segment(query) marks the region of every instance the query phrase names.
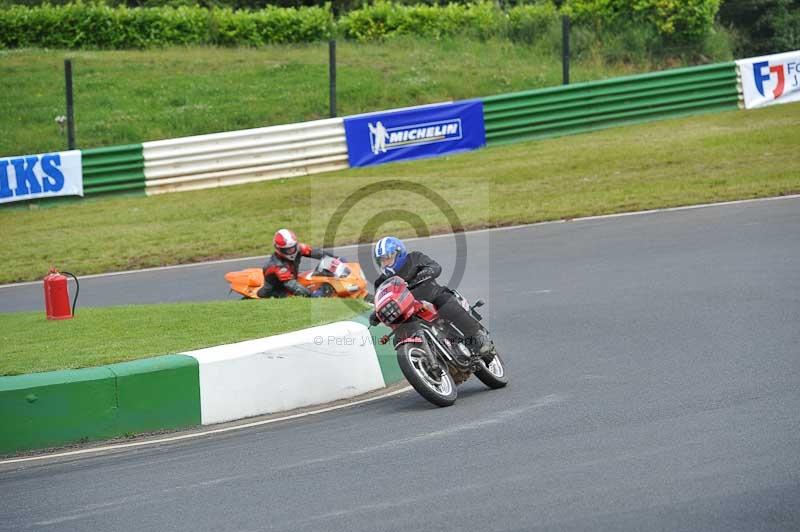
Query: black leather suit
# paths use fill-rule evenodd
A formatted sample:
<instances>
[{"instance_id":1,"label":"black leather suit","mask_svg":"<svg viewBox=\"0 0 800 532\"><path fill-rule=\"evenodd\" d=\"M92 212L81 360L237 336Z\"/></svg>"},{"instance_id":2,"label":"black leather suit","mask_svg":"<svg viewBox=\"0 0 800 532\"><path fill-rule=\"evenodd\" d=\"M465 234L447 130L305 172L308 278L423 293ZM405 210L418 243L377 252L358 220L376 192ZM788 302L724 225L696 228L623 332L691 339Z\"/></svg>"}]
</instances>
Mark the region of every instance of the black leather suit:
<instances>
[{"instance_id":1,"label":"black leather suit","mask_svg":"<svg viewBox=\"0 0 800 532\"><path fill-rule=\"evenodd\" d=\"M442 268L436 261L419 251L411 251L408 255L404 265L394 274L405 280L410 285L423 278L430 278L410 290L416 299L423 300L433 303L442 317L450 321L469 339L475 337L480 330L480 325L461 305L449 289L438 284L435 279L441 274ZM381 274L375 282L376 289L387 279L393 275Z\"/></svg>"}]
</instances>

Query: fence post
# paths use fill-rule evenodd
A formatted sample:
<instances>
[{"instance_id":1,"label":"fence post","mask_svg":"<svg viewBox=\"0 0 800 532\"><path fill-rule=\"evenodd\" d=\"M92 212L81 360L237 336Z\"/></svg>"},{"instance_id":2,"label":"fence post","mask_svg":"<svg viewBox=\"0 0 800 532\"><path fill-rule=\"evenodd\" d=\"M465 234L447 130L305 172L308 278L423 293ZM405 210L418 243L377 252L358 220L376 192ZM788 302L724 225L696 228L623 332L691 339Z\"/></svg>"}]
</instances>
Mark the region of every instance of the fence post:
<instances>
[{"instance_id":1,"label":"fence post","mask_svg":"<svg viewBox=\"0 0 800 532\"><path fill-rule=\"evenodd\" d=\"M333 118L337 116L336 105L336 40L332 38L329 42L329 90L330 112L330 117Z\"/></svg>"},{"instance_id":2,"label":"fence post","mask_svg":"<svg viewBox=\"0 0 800 532\"><path fill-rule=\"evenodd\" d=\"M74 119L73 96L72 69L72 63L71 59L65 59L64 65L65 71L65 80L66 100L68 149L71 150L75 150L75 134Z\"/></svg>"},{"instance_id":3,"label":"fence post","mask_svg":"<svg viewBox=\"0 0 800 532\"><path fill-rule=\"evenodd\" d=\"M565 14L562 18L562 70L563 84L568 86L569 82L570 40L570 18Z\"/></svg>"},{"instance_id":4,"label":"fence post","mask_svg":"<svg viewBox=\"0 0 800 532\"><path fill-rule=\"evenodd\" d=\"M333 118L337 117L336 103L336 22L339 14L338 3L334 0L330 5L331 27L332 34L329 43L329 95L330 117Z\"/></svg>"}]
</instances>

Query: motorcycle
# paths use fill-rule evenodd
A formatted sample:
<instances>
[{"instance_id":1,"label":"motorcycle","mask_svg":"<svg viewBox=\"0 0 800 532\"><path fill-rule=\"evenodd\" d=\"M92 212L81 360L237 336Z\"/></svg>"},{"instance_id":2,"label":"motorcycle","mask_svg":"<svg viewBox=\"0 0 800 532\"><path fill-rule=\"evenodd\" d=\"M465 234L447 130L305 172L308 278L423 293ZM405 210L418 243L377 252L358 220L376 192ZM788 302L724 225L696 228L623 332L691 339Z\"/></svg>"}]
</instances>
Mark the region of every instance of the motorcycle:
<instances>
[{"instance_id":1,"label":"motorcycle","mask_svg":"<svg viewBox=\"0 0 800 532\"><path fill-rule=\"evenodd\" d=\"M327 256L322 258L313 270L299 272L297 281L311 291L318 291L322 297L330 297L368 299L367 282L359 263L348 263L334 257ZM230 285L230 290L242 295L244 299L258 299L258 290L263 286L264 280L262 268L248 268L248 269L226 273L225 278Z\"/></svg>"},{"instance_id":2,"label":"motorcycle","mask_svg":"<svg viewBox=\"0 0 800 532\"><path fill-rule=\"evenodd\" d=\"M481 355L478 351L478 346L468 341L457 327L440 316L432 303L416 299L410 291L415 285L409 286L402 278L395 276L382 283L375 294L375 313L378 320L392 329L392 333L383 337L381 343L387 343L391 336L395 336L394 344L400 368L407 380L417 392L430 402L441 407L453 405L457 397L457 386L463 383L473 374L491 389L498 389L507 385L508 380L501 355ZM475 309L485 304L481 299L472 306L457 290L450 290L462 306L480 323L482 317ZM484 332L489 332L481 325Z\"/></svg>"}]
</instances>

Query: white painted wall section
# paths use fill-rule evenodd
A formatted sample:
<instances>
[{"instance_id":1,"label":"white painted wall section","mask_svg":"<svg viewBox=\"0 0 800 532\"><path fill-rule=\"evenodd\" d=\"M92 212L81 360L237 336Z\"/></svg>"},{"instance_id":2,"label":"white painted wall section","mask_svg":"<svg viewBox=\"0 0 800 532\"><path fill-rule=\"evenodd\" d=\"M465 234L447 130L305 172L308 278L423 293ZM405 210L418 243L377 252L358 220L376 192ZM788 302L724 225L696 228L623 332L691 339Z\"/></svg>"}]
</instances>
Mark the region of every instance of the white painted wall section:
<instances>
[{"instance_id":1,"label":"white painted wall section","mask_svg":"<svg viewBox=\"0 0 800 532\"><path fill-rule=\"evenodd\" d=\"M356 396L385 386L375 350L370 342L370 334L365 326L356 322L344 321L271 337L198 350L184 353L198 359L199 367L202 424L206 425L270 413L279 412Z\"/></svg>"}]
</instances>

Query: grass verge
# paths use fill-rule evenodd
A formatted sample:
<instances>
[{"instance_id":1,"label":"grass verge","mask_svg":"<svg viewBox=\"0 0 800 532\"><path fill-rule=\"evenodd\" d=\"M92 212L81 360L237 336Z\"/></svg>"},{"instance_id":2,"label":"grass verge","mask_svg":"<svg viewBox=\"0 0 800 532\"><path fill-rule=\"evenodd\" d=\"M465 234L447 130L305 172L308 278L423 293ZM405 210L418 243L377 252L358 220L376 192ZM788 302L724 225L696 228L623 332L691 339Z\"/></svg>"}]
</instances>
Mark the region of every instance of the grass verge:
<instances>
[{"instance_id":1,"label":"grass verge","mask_svg":"<svg viewBox=\"0 0 800 532\"><path fill-rule=\"evenodd\" d=\"M90 148L281 124L329 117L328 54L327 43L236 49L205 47L171 48L155 51L0 50L0 109L4 126L0 142L0 157L66 149L66 136L54 120L65 113L63 59L72 57L77 147ZM532 47L504 41L443 40L403 37L380 43L340 42L337 47L337 108L339 116L389 108L476 97L561 84L560 38L555 34L546 42ZM587 53L571 62L571 81L587 81L684 65L680 60L658 60L643 56L632 61L625 57L609 62L599 54ZM723 48L707 59L708 63L731 59Z\"/></svg>"},{"instance_id":2,"label":"grass verge","mask_svg":"<svg viewBox=\"0 0 800 532\"><path fill-rule=\"evenodd\" d=\"M256 300L177 304L125 306L120 307L79 309L74 320L47 321L42 312L0 313L0 375L4 376L56 370L84 368L191 350L273 335L349 318L355 312L341 300L296 298L280 300Z\"/></svg>"},{"instance_id":3,"label":"grass verge","mask_svg":"<svg viewBox=\"0 0 800 532\"><path fill-rule=\"evenodd\" d=\"M51 264L80 275L223 258L269 254L273 231L284 226L292 227L306 243L320 244L335 212L359 188L391 178L423 184L438 194L457 215L465 228L497 226L655 208L800 193L800 167L795 154L800 105L790 104L753 111L739 111L611 129L594 133L487 149L448 157L344 171L337 173L153 197L121 197L91 200L31 210L0 209L0 226L7 228L0 251L0 283L41 279ZM450 230L450 224L438 206L428 200L385 188L354 206L340 221L336 245L370 240L379 232L393 232L403 236Z\"/></svg>"}]
</instances>

